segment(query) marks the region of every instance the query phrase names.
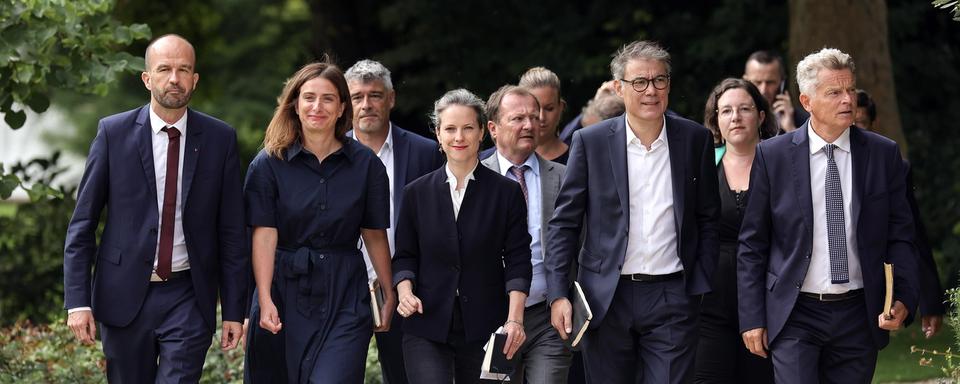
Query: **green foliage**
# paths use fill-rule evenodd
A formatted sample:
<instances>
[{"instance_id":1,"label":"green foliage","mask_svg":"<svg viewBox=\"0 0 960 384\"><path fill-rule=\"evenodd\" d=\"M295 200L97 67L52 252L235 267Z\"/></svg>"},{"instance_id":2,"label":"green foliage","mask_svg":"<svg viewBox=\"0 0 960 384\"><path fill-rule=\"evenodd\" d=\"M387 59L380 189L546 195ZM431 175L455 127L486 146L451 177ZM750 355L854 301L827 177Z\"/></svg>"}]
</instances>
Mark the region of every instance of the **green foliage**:
<instances>
[{"instance_id":1,"label":"green foliage","mask_svg":"<svg viewBox=\"0 0 960 384\"><path fill-rule=\"evenodd\" d=\"M50 182L67 169L57 166L61 155L61 151L55 151L49 159L41 158L33 159L25 163L21 162L15 163L11 168L11 172L7 173L6 168L0 162L0 199L8 199L17 187L24 189L28 194L31 201L36 202L46 198L62 199L64 195L64 190L51 187Z\"/></svg>"},{"instance_id":2,"label":"green foliage","mask_svg":"<svg viewBox=\"0 0 960 384\"><path fill-rule=\"evenodd\" d=\"M14 102L38 112L44 112L50 104L49 93L51 89L70 89L103 96L118 73L143 71L143 59L115 49L119 46L127 45L134 41L150 38L150 28L144 24L122 25L109 16L114 2L106 0L13 0L0 2L0 75L0 110L9 126L15 129L22 127L27 117L23 110L13 110Z\"/></svg>"},{"instance_id":3,"label":"green foliage","mask_svg":"<svg viewBox=\"0 0 960 384\"><path fill-rule=\"evenodd\" d=\"M48 324L37 326L28 321L19 321L11 326L0 329L0 384L15 383L102 383L105 379L105 360L100 342L90 346L79 343L66 325L64 314L62 313ZM243 382L243 351L240 347L225 352L220 349L219 344L222 328L218 329L207 352L200 383L208 384L234 383L238 384ZM365 384L378 384L382 382L375 343L371 341L368 350L365 378Z\"/></svg>"},{"instance_id":4,"label":"green foliage","mask_svg":"<svg viewBox=\"0 0 960 384\"><path fill-rule=\"evenodd\" d=\"M0 330L0 383L104 383L105 363L99 343L95 345L83 345L75 340L64 319L60 319L48 325L34 326L28 321L19 321L10 327Z\"/></svg>"},{"instance_id":5,"label":"green foliage","mask_svg":"<svg viewBox=\"0 0 960 384\"><path fill-rule=\"evenodd\" d=\"M950 10L952 14L955 21L960 21L960 1L956 0L934 0L932 3L934 7L942 9Z\"/></svg>"},{"instance_id":6,"label":"green foliage","mask_svg":"<svg viewBox=\"0 0 960 384\"><path fill-rule=\"evenodd\" d=\"M378 358L378 353L375 338L372 338L368 346L367 356L365 368L365 377L364 384L382 384L382 373Z\"/></svg>"},{"instance_id":7,"label":"green foliage","mask_svg":"<svg viewBox=\"0 0 960 384\"><path fill-rule=\"evenodd\" d=\"M200 383L205 384L239 384L243 382L243 365L244 353L240 346L234 349L227 351L223 351L219 346L223 327L219 327L215 333L212 343L206 354L206 359L203 366L203 371Z\"/></svg>"},{"instance_id":8,"label":"green foliage","mask_svg":"<svg viewBox=\"0 0 960 384\"><path fill-rule=\"evenodd\" d=\"M912 354L919 354L921 357L918 365L929 367L939 367L944 376L950 377L954 381L960 381L960 355L953 353L954 348L960 349L960 332L954 332L948 345L941 348L932 348L928 347L920 348L912 345L910 350ZM960 288L953 288L946 291L950 308L945 318L945 323L948 329L958 330L960 326Z\"/></svg>"},{"instance_id":9,"label":"green foliage","mask_svg":"<svg viewBox=\"0 0 960 384\"><path fill-rule=\"evenodd\" d=\"M28 321L19 321L11 326L0 330L0 384L13 383L100 383L105 382L105 360L99 340L95 345L84 345L78 342L68 327L63 314L48 324L37 326ZM200 382L205 384L242 383L243 363L243 351L239 347L226 352L222 351L219 346L221 330L217 329L207 353Z\"/></svg>"},{"instance_id":10,"label":"green foliage","mask_svg":"<svg viewBox=\"0 0 960 384\"><path fill-rule=\"evenodd\" d=\"M23 164L19 163L13 166L11 175L24 183L33 184L27 191L34 201L19 205L12 216L0 216L0 254L2 258L0 265L0 325L24 319L42 322L62 312L62 269L65 229L75 205L74 189L61 187L57 189L49 187L64 170L59 164L60 157L58 151L48 159L35 159ZM42 196L56 195L56 198L42 198Z\"/></svg>"}]
</instances>

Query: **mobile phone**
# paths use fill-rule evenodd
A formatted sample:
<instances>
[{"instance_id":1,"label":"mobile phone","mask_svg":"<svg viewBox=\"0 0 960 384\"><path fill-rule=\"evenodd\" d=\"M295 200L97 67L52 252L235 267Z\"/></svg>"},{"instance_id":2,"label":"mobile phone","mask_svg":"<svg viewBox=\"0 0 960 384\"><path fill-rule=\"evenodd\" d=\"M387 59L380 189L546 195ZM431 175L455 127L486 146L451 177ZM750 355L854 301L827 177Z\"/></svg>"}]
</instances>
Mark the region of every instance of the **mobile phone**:
<instances>
[{"instance_id":1,"label":"mobile phone","mask_svg":"<svg viewBox=\"0 0 960 384\"><path fill-rule=\"evenodd\" d=\"M784 94L786 91L786 79L782 80L779 87L778 94Z\"/></svg>"}]
</instances>

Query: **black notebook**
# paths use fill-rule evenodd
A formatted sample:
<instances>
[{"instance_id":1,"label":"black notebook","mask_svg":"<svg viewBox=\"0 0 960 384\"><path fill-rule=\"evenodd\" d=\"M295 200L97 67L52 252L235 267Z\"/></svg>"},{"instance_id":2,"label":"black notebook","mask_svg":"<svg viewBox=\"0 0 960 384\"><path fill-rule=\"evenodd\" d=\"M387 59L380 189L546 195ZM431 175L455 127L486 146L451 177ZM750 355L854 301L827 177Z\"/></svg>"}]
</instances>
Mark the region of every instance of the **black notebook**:
<instances>
[{"instance_id":1,"label":"black notebook","mask_svg":"<svg viewBox=\"0 0 960 384\"><path fill-rule=\"evenodd\" d=\"M368 284L370 297L370 303L375 327L380 327L383 323L383 319L381 319L381 311L384 305L385 301L384 293L378 280L374 280Z\"/></svg>"},{"instance_id":2,"label":"black notebook","mask_svg":"<svg viewBox=\"0 0 960 384\"><path fill-rule=\"evenodd\" d=\"M570 296L572 307L572 332L569 336L567 341L569 342L571 347L577 347L581 340L584 334L587 330L592 319L592 312L579 282L574 281Z\"/></svg>"},{"instance_id":3,"label":"black notebook","mask_svg":"<svg viewBox=\"0 0 960 384\"><path fill-rule=\"evenodd\" d=\"M486 349L481 371L481 377L497 380L503 380L514 372L519 361L515 356L513 360L508 360L503 352L507 337L506 333L498 333L494 332L491 336L485 348ZM492 374L489 376L485 376L486 373ZM501 328L498 332L503 332Z\"/></svg>"}]
</instances>

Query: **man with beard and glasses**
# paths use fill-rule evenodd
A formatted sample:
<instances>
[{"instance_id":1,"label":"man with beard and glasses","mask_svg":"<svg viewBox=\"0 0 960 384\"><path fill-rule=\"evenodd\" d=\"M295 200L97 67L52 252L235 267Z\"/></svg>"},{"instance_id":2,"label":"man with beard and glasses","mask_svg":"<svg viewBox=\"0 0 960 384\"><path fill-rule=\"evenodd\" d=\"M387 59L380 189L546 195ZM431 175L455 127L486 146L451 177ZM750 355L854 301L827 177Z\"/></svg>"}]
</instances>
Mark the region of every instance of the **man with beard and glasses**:
<instances>
[{"instance_id":1,"label":"man with beard and glasses","mask_svg":"<svg viewBox=\"0 0 960 384\"><path fill-rule=\"evenodd\" d=\"M187 107L199 77L195 70L195 54L191 43L178 35L163 35L147 47L142 81L151 94L150 104L102 119L91 147L78 192L76 208L67 229L64 257L64 291L69 327L80 342L93 345L96 334L95 320L99 322L109 382L114 383L174 382L198 382L216 323L216 304L221 302L223 331L220 345L225 351L234 348L240 340L249 263L245 253L240 171L235 130L225 123ZM107 211L100 243L95 238L103 208Z\"/></svg>"}]
</instances>

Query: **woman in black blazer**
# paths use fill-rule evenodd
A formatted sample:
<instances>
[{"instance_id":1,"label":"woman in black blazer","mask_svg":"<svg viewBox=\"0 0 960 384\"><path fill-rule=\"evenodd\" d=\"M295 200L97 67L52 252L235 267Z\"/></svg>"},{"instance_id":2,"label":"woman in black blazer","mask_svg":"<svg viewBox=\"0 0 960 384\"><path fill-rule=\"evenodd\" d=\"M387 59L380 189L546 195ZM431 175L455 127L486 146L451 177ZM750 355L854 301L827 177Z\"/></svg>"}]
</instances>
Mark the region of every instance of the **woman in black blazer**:
<instances>
[{"instance_id":1,"label":"woman in black blazer","mask_svg":"<svg viewBox=\"0 0 960 384\"><path fill-rule=\"evenodd\" d=\"M527 229L525 200L519 184L479 165L478 152L483 137L485 123L483 102L469 91L459 89L449 92L436 102L432 118L440 145L448 160L445 166L410 183L405 190L396 232L396 253L393 264L399 299L398 312L407 319L403 321L405 366L409 380L415 383L478 383L484 352L482 348L489 335L502 325L508 336L504 351L510 359L525 340L523 325L524 304L531 280L530 239Z\"/></svg>"}]
</instances>

